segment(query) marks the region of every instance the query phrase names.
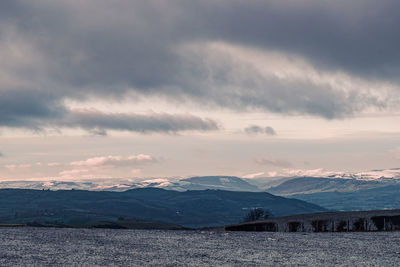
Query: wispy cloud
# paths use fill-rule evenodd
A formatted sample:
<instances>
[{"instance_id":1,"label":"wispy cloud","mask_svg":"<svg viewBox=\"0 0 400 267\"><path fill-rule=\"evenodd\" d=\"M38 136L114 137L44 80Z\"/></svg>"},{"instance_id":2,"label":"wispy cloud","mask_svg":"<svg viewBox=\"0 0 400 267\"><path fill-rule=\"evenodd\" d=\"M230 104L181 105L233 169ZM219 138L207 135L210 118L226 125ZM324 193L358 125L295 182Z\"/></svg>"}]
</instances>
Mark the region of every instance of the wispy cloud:
<instances>
[{"instance_id":1,"label":"wispy cloud","mask_svg":"<svg viewBox=\"0 0 400 267\"><path fill-rule=\"evenodd\" d=\"M18 165L12 164L10 165L5 165L4 167L9 170L12 171L14 171L20 169L27 169L32 167L32 165L30 164L20 164Z\"/></svg>"},{"instance_id":2,"label":"wispy cloud","mask_svg":"<svg viewBox=\"0 0 400 267\"><path fill-rule=\"evenodd\" d=\"M300 177L304 176L313 177L326 177L330 175L343 175L343 172L338 172L328 171L322 168L312 169L301 169L285 168L278 171L267 172L265 175L271 177Z\"/></svg>"},{"instance_id":3,"label":"wispy cloud","mask_svg":"<svg viewBox=\"0 0 400 267\"><path fill-rule=\"evenodd\" d=\"M96 157L85 159L87 160L71 162L70 165L76 167L89 167L112 166L134 166L149 163L154 163L158 161L150 155L141 154L136 155L132 155L124 157L125 156L114 156Z\"/></svg>"},{"instance_id":4,"label":"wispy cloud","mask_svg":"<svg viewBox=\"0 0 400 267\"><path fill-rule=\"evenodd\" d=\"M49 162L51 163L47 163L47 166L52 167L57 167L63 165L59 162Z\"/></svg>"},{"instance_id":5,"label":"wispy cloud","mask_svg":"<svg viewBox=\"0 0 400 267\"><path fill-rule=\"evenodd\" d=\"M58 176L62 179L87 179L96 178L100 178L102 177L97 174L93 174L91 170L79 168L80 169L74 169L66 170L59 172Z\"/></svg>"},{"instance_id":6,"label":"wispy cloud","mask_svg":"<svg viewBox=\"0 0 400 267\"><path fill-rule=\"evenodd\" d=\"M66 179L70 180L79 179L108 178L116 177L116 173L118 173L120 178L122 174L126 177L140 174L141 168L148 164L153 164L159 162L159 160L152 156L144 154L138 154L136 155L120 156L116 155L93 157L78 161L69 162L70 169L66 169L58 173L58 177L61 179Z\"/></svg>"},{"instance_id":7,"label":"wispy cloud","mask_svg":"<svg viewBox=\"0 0 400 267\"><path fill-rule=\"evenodd\" d=\"M264 172L256 172L258 173L254 173L248 174L243 176L243 178L247 178L250 179L254 178L258 176L264 175L266 173Z\"/></svg>"},{"instance_id":8,"label":"wispy cloud","mask_svg":"<svg viewBox=\"0 0 400 267\"><path fill-rule=\"evenodd\" d=\"M271 127L269 126L263 127L256 125L252 125L250 126L245 128L244 131L245 133L250 135L259 134L263 134L267 135L272 136L276 135L276 131Z\"/></svg>"},{"instance_id":9,"label":"wispy cloud","mask_svg":"<svg viewBox=\"0 0 400 267\"><path fill-rule=\"evenodd\" d=\"M268 157L264 157L262 158L258 158L254 160L256 164L270 166L287 168L292 166L293 165L291 162L284 159Z\"/></svg>"},{"instance_id":10,"label":"wispy cloud","mask_svg":"<svg viewBox=\"0 0 400 267\"><path fill-rule=\"evenodd\" d=\"M400 147L393 149L389 151L389 154L394 158L400 160Z\"/></svg>"}]
</instances>

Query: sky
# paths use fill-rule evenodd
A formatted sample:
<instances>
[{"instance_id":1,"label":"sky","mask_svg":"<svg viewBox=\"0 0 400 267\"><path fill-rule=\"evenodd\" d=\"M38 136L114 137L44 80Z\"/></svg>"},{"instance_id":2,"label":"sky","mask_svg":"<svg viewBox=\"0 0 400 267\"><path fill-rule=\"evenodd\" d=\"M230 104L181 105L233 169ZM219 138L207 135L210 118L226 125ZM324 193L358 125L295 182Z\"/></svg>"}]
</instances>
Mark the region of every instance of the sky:
<instances>
[{"instance_id":1,"label":"sky","mask_svg":"<svg viewBox=\"0 0 400 267\"><path fill-rule=\"evenodd\" d=\"M0 180L80 180L100 178L184 177L198 175L231 175L246 177L322 174L328 172L351 172L400 167L400 27L400 2L396 0L336 0L148 0L144 1L113 0L1 0L0 5Z\"/></svg>"}]
</instances>

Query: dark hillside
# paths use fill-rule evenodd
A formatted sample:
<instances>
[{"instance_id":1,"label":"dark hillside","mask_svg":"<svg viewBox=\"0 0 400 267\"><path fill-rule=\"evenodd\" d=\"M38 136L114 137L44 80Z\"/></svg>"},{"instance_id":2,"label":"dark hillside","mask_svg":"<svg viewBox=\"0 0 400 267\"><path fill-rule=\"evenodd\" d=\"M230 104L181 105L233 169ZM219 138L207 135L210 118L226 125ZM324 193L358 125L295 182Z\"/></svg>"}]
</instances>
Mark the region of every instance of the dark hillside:
<instances>
[{"instance_id":1,"label":"dark hillside","mask_svg":"<svg viewBox=\"0 0 400 267\"><path fill-rule=\"evenodd\" d=\"M59 223L71 225L81 225L105 221L117 221L119 217L128 220L157 221L191 227L199 227L225 225L240 222L245 214L251 209L259 207L269 210L275 216L280 216L325 211L322 207L299 200L283 198L264 192L237 192L216 190L190 191L182 192L151 188L129 190L124 192L117 192L70 190L52 191L38 190L4 189L0 190L0 223L24 223L29 222L52 223Z\"/></svg>"}]
</instances>

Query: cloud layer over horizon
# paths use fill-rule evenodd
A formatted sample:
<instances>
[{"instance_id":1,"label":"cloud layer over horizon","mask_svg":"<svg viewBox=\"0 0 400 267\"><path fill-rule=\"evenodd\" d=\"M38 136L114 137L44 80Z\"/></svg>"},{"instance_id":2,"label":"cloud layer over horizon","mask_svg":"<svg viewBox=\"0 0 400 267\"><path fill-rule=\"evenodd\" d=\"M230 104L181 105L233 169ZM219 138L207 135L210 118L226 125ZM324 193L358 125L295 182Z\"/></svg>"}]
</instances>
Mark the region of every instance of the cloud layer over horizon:
<instances>
[{"instance_id":1,"label":"cloud layer over horizon","mask_svg":"<svg viewBox=\"0 0 400 267\"><path fill-rule=\"evenodd\" d=\"M169 165L154 164L148 175L171 173L197 174L210 168L211 172L240 174L268 172L290 167L300 169L338 168L357 169L361 166L392 167L398 163L399 134L400 96L400 2L396 0L317 1L313 0L192 0L133 0L56 0L2 0L0 4L0 137L11 142L1 146L0 158L7 170L26 170L27 165L36 166L35 161L70 163L84 154L89 158L113 155L145 154L168 158ZM28 138L49 137L39 144L31 140L22 147L10 139L21 137ZM41 154L48 142L63 149L65 156L56 151ZM84 169L66 171L65 175L88 175ZM63 147L69 136L79 138L76 143ZM49 174L40 170L36 176Z\"/></svg>"},{"instance_id":2,"label":"cloud layer over horizon","mask_svg":"<svg viewBox=\"0 0 400 267\"><path fill-rule=\"evenodd\" d=\"M70 124L71 110L63 103L67 99L83 100L95 97L117 101L130 92L146 96L155 95L183 103L186 99L210 107L222 107L239 111L258 110L286 114L305 114L330 119L348 117L370 109L378 110L392 109L399 110L400 56L398 48L400 44L400 19L396 12L400 7L400 3L394 0L374 1L352 1L318 2L309 0L295 1L234 1L221 0L215 1L112 1L43 1L8 0L0 2L0 59L0 126L35 128L39 120L45 124ZM123 127L129 131L149 132L155 131L205 130L217 128L196 118L200 125L182 120L182 127L156 126L155 116L142 117L136 128L137 120L125 114L122 119L133 127ZM90 123L82 120L77 124L84 129L91 128ZM99 113L98 123L105 122L104 116L112 116ZM152 125L147 129L142 128L144 124ZM101 128L107 128L104 124L95 126Z\"/></svg>"}]
</instances>

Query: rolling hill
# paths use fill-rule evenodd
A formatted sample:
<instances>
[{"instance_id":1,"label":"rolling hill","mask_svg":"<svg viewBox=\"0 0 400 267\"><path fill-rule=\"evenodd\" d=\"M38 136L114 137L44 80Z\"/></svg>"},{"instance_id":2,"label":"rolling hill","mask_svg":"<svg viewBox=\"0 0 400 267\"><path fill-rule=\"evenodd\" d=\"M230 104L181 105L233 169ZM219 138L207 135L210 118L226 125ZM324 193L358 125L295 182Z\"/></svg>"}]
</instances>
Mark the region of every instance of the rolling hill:
<instances>
[{"instance_id":1,"label":"rolling hill","mask_svg":"<svg viewBox=\"0 0 400 267\"><path fill-rule=\"evenodd\" d=\"M132 221L138 220L162 222L195 228L210 226L221 226L240 222L245 214L252 209L258 207L268 210L275 216L279 216L326 211L326 209L300 200L284 198L264 192L240 192L216 190L201 190L181 192L154 188L144 188L120 192L71 190L61 190L57 191L41 190L0 189L0 223L24 223L28 222L49 223L57 223L67 225L82 226L103 221L116 221L121 218Z\"/></svg>"}]
</instances>

